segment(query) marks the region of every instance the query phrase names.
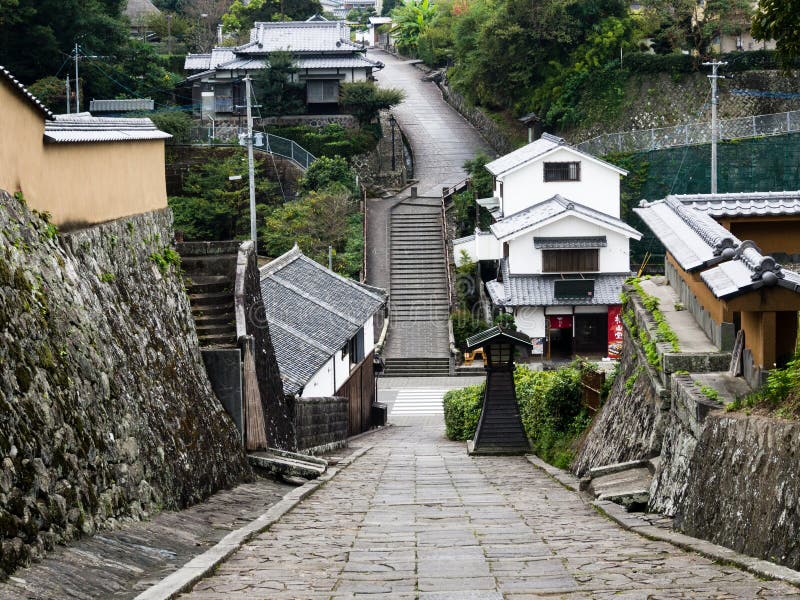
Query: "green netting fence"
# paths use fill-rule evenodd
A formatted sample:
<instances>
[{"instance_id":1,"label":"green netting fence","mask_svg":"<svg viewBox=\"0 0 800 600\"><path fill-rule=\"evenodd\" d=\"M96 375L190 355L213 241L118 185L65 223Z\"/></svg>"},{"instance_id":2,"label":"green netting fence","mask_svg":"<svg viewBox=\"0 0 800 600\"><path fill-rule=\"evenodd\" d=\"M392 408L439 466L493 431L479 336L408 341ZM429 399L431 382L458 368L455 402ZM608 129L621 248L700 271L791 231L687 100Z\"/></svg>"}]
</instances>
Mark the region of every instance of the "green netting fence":
<instances>
[{"instance_id":1,"label":"green netting fence","mask_svg":"<svg viewBox=\"0 0 800 600\"><path fill-rule=\"evenodd\" d=\"M710 144L704 144L641 152L606 155L606 159L629 170L631 174L622 180L623 214L625 220L644 234L642 241L631 243L632 264L638 265L648 251L653 255L650 263L656 272L656 265L663 264L664 249L650 231L630 209L636 206L641 199L656 200L671 194L710 193ZM719 193L766 191L787 191L800 189L800 132L783 135L720 142L718 149L718 189Z\"/></svg>"}]
</instances>

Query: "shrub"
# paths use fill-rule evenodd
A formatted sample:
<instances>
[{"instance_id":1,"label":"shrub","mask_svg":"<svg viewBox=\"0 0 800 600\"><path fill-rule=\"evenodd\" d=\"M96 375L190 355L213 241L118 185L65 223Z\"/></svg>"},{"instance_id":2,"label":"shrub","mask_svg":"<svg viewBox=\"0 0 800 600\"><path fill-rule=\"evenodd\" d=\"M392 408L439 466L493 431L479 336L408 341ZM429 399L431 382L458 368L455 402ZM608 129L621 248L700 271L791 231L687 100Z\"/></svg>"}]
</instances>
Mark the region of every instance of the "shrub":
<instances>
[{"instance_id":1,"label":"shrub","mask_svg":"<svg viewBox=\"0 0 800 600\"><path fill-rule=\"evenodd\" d=\"M443 404L447 439L456 441L471 439L474 435L479 421L485 384L479 384L456 390L449 391L444 395Z\"/></svg>"},{"instance_id":2,"label":"shrub","mask_svg":"<svg viewBox=\"0 0 800 600\"><path fill-rule=\"evenodd\" d=\"M465 347L466 339L489 328L488 324L483 320L474 316L471 311L463 309L457 309L451 314L451 318L453 325L453 331L456 345L460 348Z\"/></svg>"},{"instance_id":3,"label":"shrub","mask_svg":"<svg viewBox=\"0 0 800 600\"><path fill-rule=\"evenodd\" d=\"M372 122L377 116L380 110L388 109L402 102L405 94L399 89L388 89L380 88L371 82L354 82L342 84L340 90L340 100L347 110L355 116L361 125L366 125Z\"/></svg>"},{"instance_id":4,"label":"shrub","mask_svg":"<svg viewBox=\"0 0 800 600\"><path fill-rule=\"evenodd\" d=\"M150 117L154 124L161 130L173 136L169 143L176 144L188 144L190 141L190 129L192 122L190 115L181 111L176 110L153 113Z\"/></svg>"},{"instance_id":5,"label":"shrub","mask_svg":"<svg viewBox=\"0 0 800 600\"><path fill-rule=\"evenodd\" d=\"M303 191L320 191L330 187L335 184L342 186L353 193L356 193L355 174L344 158L337 156L332 158L326 157L320 157L310 165L300 182L301 187Z\"/></svg>"}]
</instances>

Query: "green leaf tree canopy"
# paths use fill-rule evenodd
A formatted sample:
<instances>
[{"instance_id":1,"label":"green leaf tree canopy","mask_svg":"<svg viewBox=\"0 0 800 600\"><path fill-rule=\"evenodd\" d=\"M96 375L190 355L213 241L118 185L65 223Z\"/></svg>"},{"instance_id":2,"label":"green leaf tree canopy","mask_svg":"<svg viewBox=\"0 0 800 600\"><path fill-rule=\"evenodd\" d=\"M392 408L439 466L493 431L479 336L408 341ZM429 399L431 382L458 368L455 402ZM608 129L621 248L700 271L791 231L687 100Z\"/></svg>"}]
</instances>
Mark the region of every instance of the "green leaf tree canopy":
<instances>
[{"instance_id":1,"label":"green leaf tree canopy","mask_svg":"<svg viewBox=\"0 0 800 600\"><path fill-rule=\"evenodd\" d=\"M776 40L778 51L784 63L788 64L791 60L800 58L800 0L761 0L752 22L752 35L759 40L767 40L772 39Z\"/></svg>"},{"instance_id":2,"label":"green leaf tree canopy","mask_svg":"<svg viewBox=\"0 0 800 600\"><path fill-rule=\"evenodd\" d=\"M380 110L388 109L402 102L404 98L402 90L380 88L371 82L361 82L345 83L340 86L340 100L345 106L358 120L361 125L368 125L376 118Z\"/></svg>"}]
</instances>

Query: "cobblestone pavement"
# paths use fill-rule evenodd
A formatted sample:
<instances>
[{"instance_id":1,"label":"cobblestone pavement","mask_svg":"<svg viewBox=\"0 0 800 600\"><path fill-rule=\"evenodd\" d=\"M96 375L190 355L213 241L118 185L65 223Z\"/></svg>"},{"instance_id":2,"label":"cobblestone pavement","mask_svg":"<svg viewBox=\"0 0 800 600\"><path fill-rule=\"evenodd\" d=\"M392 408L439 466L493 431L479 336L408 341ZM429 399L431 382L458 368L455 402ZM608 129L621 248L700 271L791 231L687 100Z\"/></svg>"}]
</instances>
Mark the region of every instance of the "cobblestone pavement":
<instances>
[{"instance_id":1,"label":"cobblestone pavement","mask_svg":"<svg viewBox=\"0 0 800 600\"><path fill-rule=\"evenodd\" d=\"M375 74L380 86L401 88L406 94L405 101L392 110L412 148L414 159L414 177L419 180L419 195L440 197L442 188L459 182L464 179L463 163L481 151L493 156L493 152L475 129L456 111L444 101L435 83L422 81L424 74L412 65L380 50L369 50L370 59L382 61L386 66Z\"/></svg>"},{"instance_id":2,"label":"cobblestone pavement","mask_svg":"<svg viewBox=\"0 0 800 600\"><path fill-rule=\"evenodd\" d=\"M376 446L272 527L237 552L209 578L199 582L186 598L230 600L236 598L292 599L365 598L444 600L563 598L571 599L604 598L798 598L798 590L782 582L764 581L739 570L623 530L593 510L578 495L565 489L520 457L467 457L464 444L444 441L441 417L406 419L361 441Z\"/></svg>"},{"instance_id":3,"label":"cobblestone pavement","mask_svg":"<svg viewBox=\"0 0 800 600\"><path fill-rule=\"evenodd\" d=\"M10 580L0 583L0 600L37 599L89 598L116 599L132 598L215 544L227 534L251 521L281 499L293 486L270 479L260 479L253 483L242 484L229 490L222 490L205 501L181 511L163 511L148 521L128 523L113 531L101 532L92 537L77 540L68 546L58 547L43 560L27 568L18 569Z\"/></svg>"}]
</instances>

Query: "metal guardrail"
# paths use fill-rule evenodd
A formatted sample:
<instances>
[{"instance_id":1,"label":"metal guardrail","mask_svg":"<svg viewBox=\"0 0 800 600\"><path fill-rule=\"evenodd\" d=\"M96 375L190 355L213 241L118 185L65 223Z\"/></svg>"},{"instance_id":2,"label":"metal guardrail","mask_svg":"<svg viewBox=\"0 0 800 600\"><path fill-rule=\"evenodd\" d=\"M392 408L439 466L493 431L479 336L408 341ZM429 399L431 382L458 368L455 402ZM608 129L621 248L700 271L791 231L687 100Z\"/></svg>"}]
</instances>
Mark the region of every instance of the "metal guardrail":
<instances>
[{"instance_id":1,"label":"metal guardrail","mask_svg":"<svg viewBox=\"0 0 800 600\"><path fill-rule=\"evenodd\" d=\"M670 127L630 131L601 135L578 144L577 148L589 153L601 156L617 152L634 152L656 150L667 148L711 143L711 122L695 122ZM719 140L725 140L771 136L800 131L800 111L789 111L781 113L768 114L720 120L719 125Z\"/></svg>"},{"instance_id":2,"label":"metal guardrail","mask_svg":"<svg viewBox=\"0 0 800 600\"><path fill-rule=\"evenodd\" d=\"M292 140L263 131L254 130L254 149L274 154L289 159L305 171L315 161L316 157ZM192 127L190 133L191 144L215 146L228 146L238 144L245 145L240 141L247 131L243 128L226 125L216 126L212 122L210 126Z\"/></svg>"}]
</instances>

